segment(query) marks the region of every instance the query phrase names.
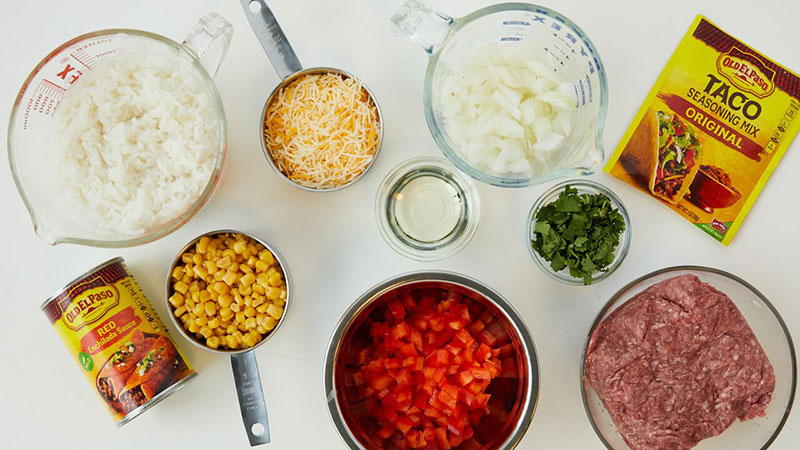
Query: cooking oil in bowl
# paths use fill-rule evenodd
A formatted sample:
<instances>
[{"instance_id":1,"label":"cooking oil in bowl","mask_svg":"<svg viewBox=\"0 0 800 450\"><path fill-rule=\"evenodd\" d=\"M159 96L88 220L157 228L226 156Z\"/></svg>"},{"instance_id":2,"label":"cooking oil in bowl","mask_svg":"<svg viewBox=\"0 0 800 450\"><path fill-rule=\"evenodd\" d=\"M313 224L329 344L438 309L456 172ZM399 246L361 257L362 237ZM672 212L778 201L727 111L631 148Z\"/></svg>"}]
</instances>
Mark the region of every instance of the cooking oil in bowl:
<instances>
[{"instance_id":1,"label":"cooking oil in bowl","mask_svg":"<svg viewBox=\"0 0 800 450\"><path fill-rule=\"evenodd\" d=\"M397 224L403 233L412 239L422 242L437 242L454 232L460 225L464 225L463 216L465 211L461 193L458 186L450 180L434 172L426 173L420 171L402 186L391 196L390 200Z\"/></svg>"},{"instance_id":2,"label":"cooking oil in bowl","mask_svg":"<svg viewBox=\"0 0 800 450\"><path fill-rule=\"evenodd\" d=\"M472 182L458 172L443 158L416 158L408 161L395 168L385 179L379 191L376 204L381 233L389 245L400 253L413 259L424 260L438 260L453 255L467 244L476 230L479 216L479 200Z\"/></svg>"}]
</instances>

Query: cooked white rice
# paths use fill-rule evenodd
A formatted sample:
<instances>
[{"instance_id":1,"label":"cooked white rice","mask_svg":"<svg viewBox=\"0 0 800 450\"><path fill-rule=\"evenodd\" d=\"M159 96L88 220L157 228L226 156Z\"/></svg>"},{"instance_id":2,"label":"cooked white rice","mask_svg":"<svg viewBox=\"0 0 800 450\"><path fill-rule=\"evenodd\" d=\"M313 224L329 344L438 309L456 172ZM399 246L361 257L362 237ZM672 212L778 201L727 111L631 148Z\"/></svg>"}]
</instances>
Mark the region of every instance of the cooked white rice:
<instances>
[{"instance_id":1,"label":"cooked white rice","mask_svg":"<svg viewBox=\"0 0 800 450\"><path fill-rule=\"evenodd\" d=\"M85 74L68 90L54 114L51 131L53 165L57 182L61 185L71 206L100 228L119 234L139 235L180 216L196 201L207 184L214 168L219 148L218 126L213 103L201 81L176 63L162 56L135 54L123 54L103 60Z\"/></svg>"}]
</instances>

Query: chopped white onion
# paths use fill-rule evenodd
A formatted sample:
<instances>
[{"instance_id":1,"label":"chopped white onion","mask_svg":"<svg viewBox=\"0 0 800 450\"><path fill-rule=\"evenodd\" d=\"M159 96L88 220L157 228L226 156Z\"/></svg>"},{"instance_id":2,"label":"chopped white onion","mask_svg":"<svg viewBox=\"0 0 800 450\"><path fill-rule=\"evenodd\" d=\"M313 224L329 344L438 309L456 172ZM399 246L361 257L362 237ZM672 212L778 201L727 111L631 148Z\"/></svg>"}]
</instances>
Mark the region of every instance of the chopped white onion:
<instances>
[{"instance_id":1,"label":"chopped white onion","mask_svg":"<svg viewBox=\"0 0 800 450\"><path fill-rule=\"evenodd\" d=\"M447 134L455 144L456 150L468 163L483 171L502 176L516 174L531 176L542 171L554 153L562 147L572 128L572 116L577 106L577 93L574 84L563 80L557 71L553 57L537 44L527 41L489 45L477 49L453 68L442 84L440 107Z\"/></svg>"}]
</instances>

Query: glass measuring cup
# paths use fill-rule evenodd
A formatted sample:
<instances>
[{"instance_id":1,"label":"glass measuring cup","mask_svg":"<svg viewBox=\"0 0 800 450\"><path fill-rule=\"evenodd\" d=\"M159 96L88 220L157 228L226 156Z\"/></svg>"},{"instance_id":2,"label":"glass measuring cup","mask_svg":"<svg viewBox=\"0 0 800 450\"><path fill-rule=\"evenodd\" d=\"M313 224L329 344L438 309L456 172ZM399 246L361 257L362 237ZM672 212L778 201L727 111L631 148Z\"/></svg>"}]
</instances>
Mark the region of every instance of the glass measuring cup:
<instances>
[{"instance_id":1,"label":"glass measuring cup","mask_svg":"<svg viewBox=\"0 0 800 450\"><path fill-rule=\"evenodd\" d=\"M232 26L218 14L208 14L200 20L181 44L156 34L133 29L109 29L92 32L73 38L52 51L35 67L22 86L13 105L8 132L8 157L14 181L32 220L36 234L48 244L73 243L101 247L123 247L142 244L163 237L186 223L208 200L220 177L227 150L225 114L221 100L212 80L227 50L232 34ZM137 235L122 235L94 226L70 206L54 178L49 143L53 115L59 103L72 84L102 60L124 52L166 57L176 62L199 80L214 105L218 141L218 149L214 168L207 184L197 200L178 217Z\"/></svg>"},{"instance_id":2,"label":"glass measuring cup","mask_svg":"<svg viewBox=\"0 0 800 450\"><path fill-rule=\"evenodd\" d=\"M593 44L582 30L566 17L545 7L524 3L503 3L480 9L462 18L454 18L434 10L428 5L417 0L408 0L390 20L396 34L407 37L420 46L430 56L424 82L423 105L429 130L440 149L458 168L479 181L498 186L519 187L532 185L567 176L590 174L600 166L605 157L602 136L607 107L607 81L602 62ZM577 96L577 109L572 118L571 130L564 142L533 175L519 174L499 176L479 170L462 157L448 131L441 112L441 98L444 81L453 71L458 62L487 45L511 46L526 40L536 41L555 61L555 73L561 78L574 85Z\"/></svg>"}]
</instances>

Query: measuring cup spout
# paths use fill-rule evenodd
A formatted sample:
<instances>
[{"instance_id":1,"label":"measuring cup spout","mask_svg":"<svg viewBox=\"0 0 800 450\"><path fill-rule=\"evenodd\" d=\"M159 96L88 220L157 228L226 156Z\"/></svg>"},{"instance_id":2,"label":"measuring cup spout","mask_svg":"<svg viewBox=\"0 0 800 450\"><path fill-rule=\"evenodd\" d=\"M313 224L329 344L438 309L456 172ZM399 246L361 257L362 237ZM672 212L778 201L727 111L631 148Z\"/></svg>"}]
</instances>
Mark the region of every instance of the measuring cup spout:
<instances>
[{"instance_id":1,"label":"measuring cup spout","mask_svg":"<svg viewBox=\"0 0 800 450\"><path fill-rule=\"evenodd\" d=\"M433 9L429 4L419 0L407 0L401 7L390 19L391 28L396 35L408 38L420 46L429 54L433 54L449 36L452 29L455 24L455 20L449 16Z\"/></svg>"},{"instance_id":2,"label":"measuring cup spout","mask_svg":"<svg viewBox=\"0 0 800 450\"><path fill-rule=\"evenodd\" d=\"M277 74L283 79L303 69L300 62L272 12L267 5L265 0L241 0L242 7L252 28Z\"/></svg>"},{"instance_id":3,"label":"measuring cup spout","mask_svg":"<svg viewBox=\"0 0 800 450\"><path fill-rule=\"evenodd\" d=\"M232 36L233 29L231 24L222 17L214 13L210 13L201 18L182 43L195 54L211 77L215 76L220 65L228 49Z\"/></svg>"}]
</instances>

